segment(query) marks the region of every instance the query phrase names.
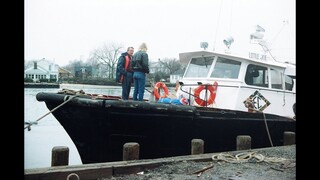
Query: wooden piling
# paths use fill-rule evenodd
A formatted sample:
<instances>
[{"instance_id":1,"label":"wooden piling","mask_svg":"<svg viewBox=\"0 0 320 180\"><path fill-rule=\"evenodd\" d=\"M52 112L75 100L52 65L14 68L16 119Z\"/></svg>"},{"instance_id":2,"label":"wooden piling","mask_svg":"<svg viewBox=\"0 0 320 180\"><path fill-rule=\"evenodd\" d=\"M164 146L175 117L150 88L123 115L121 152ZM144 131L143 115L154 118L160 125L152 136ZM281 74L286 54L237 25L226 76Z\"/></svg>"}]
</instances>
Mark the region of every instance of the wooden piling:
<instances>
[{"instance_id":1,"label":"wooden piling","mask_svg":"<svg viewBox=\"0 0 320 180\"><path fill-rule=\"evenodd\" d=\"M284 134L284 138L283 136L284 140L283 145L291 145L295 144L295 132L285 131Z\"/></svg>"},{"instance_id":2,"label":"wooden piling","mask_svg":"<svg viewBox=\"0 0 320 180\"><path fill-rule=\"evenodd\" d=\"M202 154L204 153L204 141L201 139L192 139L191 144L191 155Z\"/></svg>"},{"instance_id":3,"label":"wooden piling","mask_svg":"<svg viewBox=\"0 0 320 180\"><path fill-rule=\"evenodd\" d=\"M57 166L68 165L69 161L69 148L65 146L57 146L53 147L52 151L52 155L51 166Z\"/></svg>"},{"instance_id":4,"label":"wooden piling","mask_svg":"<svg viewBox=\"0 0 320 180\"><path fill-rule=\"evenodd\" d=\"M247 135L241 135L237 136L237 140L236 138L237 144L235 145L237 145L236 149L239 150L247 150L251 149L251 137Z\"/></svg>"},{"instance_id":5,"label":"wooden piling","mask_svg":"<svg viewBox=\"0 0 320 180\"><path fill-rule=\"evenodd\" d=\"M130 143L125 143L123 147L123 161L132 160L139 160L139 144L135 142L128 142Z\"/></svg>"}]
</instances>

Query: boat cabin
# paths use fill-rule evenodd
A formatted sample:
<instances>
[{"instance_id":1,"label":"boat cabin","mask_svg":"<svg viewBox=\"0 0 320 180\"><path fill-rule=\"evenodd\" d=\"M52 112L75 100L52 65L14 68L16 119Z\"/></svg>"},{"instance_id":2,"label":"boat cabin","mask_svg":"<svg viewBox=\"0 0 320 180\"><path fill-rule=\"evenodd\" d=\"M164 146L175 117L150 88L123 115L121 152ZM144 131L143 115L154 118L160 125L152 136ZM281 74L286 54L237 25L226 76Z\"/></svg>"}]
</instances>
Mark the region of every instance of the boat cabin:
<instances>
[{"instance_id":1,"label":"boat cabin","mask_svg":"<svg viewBox=\"0 0 320 180\"><path fill-rule=\"evenodd\" d=\"M190 99L190 105L200 106L255 112L257 111L289 117L295 117L295 112L296 92L295 65L288 63L282 63L272 60L263 60L240 57L229 54L223 54L204 51L183 53L179 54L181 63L187 64L183 78L179 81L180 87L177 92L177 97L180 98L184 97Z\"/></svg>"}]
</instances>

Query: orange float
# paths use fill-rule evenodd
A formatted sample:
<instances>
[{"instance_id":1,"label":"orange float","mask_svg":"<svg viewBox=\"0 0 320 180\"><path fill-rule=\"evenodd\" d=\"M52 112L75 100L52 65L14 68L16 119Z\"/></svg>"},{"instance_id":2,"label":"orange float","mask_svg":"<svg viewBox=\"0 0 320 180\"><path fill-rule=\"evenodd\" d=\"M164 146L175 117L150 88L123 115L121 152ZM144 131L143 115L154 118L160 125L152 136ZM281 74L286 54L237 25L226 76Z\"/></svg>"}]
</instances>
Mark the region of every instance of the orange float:
<instances>
[{"instance_id":1,"label":"orange float","mask_svg":"<svg viewBox=\"0 0 320 180\"><path fill-rule=\"evenodd\" d=\"M206 106L211 105L214 101L216 97L216 92L218 83L216 82L215 81L213 85L208 84L206 85L199 85L195 90L194 94L196 103L201 106ZM210 93L209 99L208 99L206 104L206 101L201 99L200 96L201 91L205 90L205 89L207 85L207 89Z\"/></svg>"},{"instance_id":2,"label":"orange float","mask_svg":"<svg viewBox=\"0 0 320 180\"><path fill-rule=\"evenodd\" d=\"M162 82L157 82L154 87L154 92L155 98L157 101L161 98L165 98L168 97L169 92L167 86ZM161 89L165 90L164 91L164 95L160 96L159 91Z\"/></svg>"}]
</instances>

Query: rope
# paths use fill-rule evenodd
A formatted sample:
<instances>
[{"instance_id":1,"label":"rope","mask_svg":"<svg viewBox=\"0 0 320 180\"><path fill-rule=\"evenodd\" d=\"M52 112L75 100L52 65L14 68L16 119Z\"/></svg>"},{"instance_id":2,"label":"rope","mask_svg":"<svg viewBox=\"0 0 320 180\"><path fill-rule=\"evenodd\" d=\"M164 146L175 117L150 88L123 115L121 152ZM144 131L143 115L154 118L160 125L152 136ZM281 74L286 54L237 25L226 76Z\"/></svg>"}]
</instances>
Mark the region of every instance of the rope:
<instances>
[{"instance_id":1,"label":"rope","mask_svg":"<svg viewBox=\"0 0 320 180\"><path fill-rule=\"evenodd\" d=\"M146 91L150 93L154 93L149 90L145 88Z\"/></svg>"},{"instance_id":2,"label":"rope","mask_svg":"<svg viewBox=\"0 0 320 180\"><path fill-rule=\"evenodd\" d=\"M73 96L69 99L66 101L65 101L50 111L35 121L38 122L39 121L46 116L53 112L57 109L59 108L70 101L74 98L82 94L78 94L74 96ZM31 124L27 124L29 125L27 126L23 129L28 129L29 132L31 129L31 125L33 124L29 123Z\"/></svg>"},{"instance_id":3,"label":"rope","mask_svg":"<svg viewBox=\"0 0 320 180\"><path fill-rule=\"evenodd\" d=\"M249 160L254 160L257 162L277 163L282 162L288 160L284 158L272 157L266 157L263 155L259 153L255 152L247 152L245 153L240 153L235 155L231 155L226 153L222 153L215 155L212 156L212 160L215 161L223 161L231 163L242 163L249 162Z\"/></svg>"},{"instance_id":4,"label":"rope","mask_svg":"<svg viewBox=\"0 0 320 180\"><path fill-rule=\"evenodd\" d=\"M266 128L266 129L268 136L271 146L272 148L273 146L273 145L270 133L269 134L269 129L267 123L265 115L265 113L264 113L261 111L260 111L263 115Z\"/></svg>"},{"instance_id":5,"label":"rope","mask_svg":"<svg viewBox=\"0 0 320 180\"><path fill-rule=\"evenodd\" d=\"M265 115L266 114L262 111L255 109L254 110L254 105L252 100L249 98L248 97L245 101L245 107L246 107L253 112L259 112L263 114L264 121L266 129L268 136L269 141L271 145L272 148L273 146L273 144L269 130L267 122Z\"/></svg>"}]
</instances>

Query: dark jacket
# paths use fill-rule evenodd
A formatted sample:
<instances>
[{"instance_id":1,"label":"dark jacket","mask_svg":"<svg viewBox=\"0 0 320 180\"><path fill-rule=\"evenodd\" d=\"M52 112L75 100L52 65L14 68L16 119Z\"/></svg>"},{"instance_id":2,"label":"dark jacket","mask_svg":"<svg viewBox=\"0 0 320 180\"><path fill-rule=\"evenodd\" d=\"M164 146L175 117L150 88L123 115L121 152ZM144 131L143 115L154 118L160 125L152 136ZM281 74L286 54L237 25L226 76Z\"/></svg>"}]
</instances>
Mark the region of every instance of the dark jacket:
<instances>
[{"instance_id":1,"label":"dark jacket","mask_svg":"<svg viewBox=\"0 0 320 180\"><path fill-rule=\"evenodd\" d=\"M118 60L116 71L116 82L120 82L121 77L122 75L126 76L127 72L132 72L130 68L131 66L129 62L128 68L129 69L125 70L125 56L129 55L128 54L127 52L123 53L122 53Z\"/></svg>"},{"instance_id":2,"label":"dark jacket","mask_svg":"<svg viewBox=\"0 0 320 180\"><path fill-rule=\"evenodd\" d=\"M131 64L132 65L131 67L134 72L137 71L147 73L149 73L149 61L148 54L144 51L139 50L139 51L136 52L133 56Z\"/></svg>"}]
</instances>

